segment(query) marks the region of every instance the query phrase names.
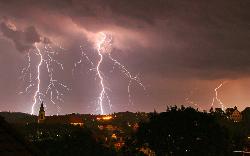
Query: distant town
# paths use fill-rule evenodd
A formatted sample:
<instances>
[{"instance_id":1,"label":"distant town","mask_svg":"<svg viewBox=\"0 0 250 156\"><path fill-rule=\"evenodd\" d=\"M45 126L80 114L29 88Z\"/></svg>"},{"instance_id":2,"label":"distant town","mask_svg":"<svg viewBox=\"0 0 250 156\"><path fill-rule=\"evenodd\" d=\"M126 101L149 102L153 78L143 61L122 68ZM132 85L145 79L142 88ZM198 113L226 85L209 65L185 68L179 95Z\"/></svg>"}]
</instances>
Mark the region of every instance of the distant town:
<instances>
[{"instance_id":1,"label":"distant town","mask_svg":"<svg viewBox=\"0 0 250 156\"><path fill-rule=\"evenodd\" d=\"M11 154L23 153L23 155L67 155L71 154L78 155L139 155L153 156L158 155L206 155L206 148L210 150L209 155L247 155L250 151L250 107L245 108L241 113L236 107L223 110L220 108L211 108L208 113L205 111L201 112L194 108L181 106L182 107L172 106L166 108L166 112L159 113L155 111L150 113L138 112L123 112L106 115L74 114L47 116L42 102L38 116L14 112L1 112L0 137L0 155L7 151ZM14 144L9 147L8 144Z\"/></svg>"}]
</instances>

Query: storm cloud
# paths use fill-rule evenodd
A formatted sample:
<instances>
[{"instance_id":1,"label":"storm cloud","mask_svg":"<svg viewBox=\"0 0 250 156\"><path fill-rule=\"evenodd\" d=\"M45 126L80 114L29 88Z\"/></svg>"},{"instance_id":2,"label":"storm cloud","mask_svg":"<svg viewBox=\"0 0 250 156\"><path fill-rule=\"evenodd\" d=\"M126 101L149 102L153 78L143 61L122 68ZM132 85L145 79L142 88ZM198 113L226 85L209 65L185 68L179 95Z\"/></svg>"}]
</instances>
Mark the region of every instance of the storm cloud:
<instances>
[{"instance_id":1,"label":"storm cloud","mask_svg":"<svg viewBox=\"0 0 250 156\"><path fill-rule=\"evenodd\" d=\"M4 36L10 39L14 42L15 46L20 52L24 52L30 50L28 49L32 48L34 43L37 42L41 42L40 37L38 33L34 27L29 27L27 28L23 31L16 30L15 26L13 24L12 26L5 23L2 23L0 24L1 30Z\"/></svg>"},{"instance_id":2,"label":"storm cloud","mask_svg":"<svg viewBox=\"0 0 250 156\"><path fill-rule=\"evenodd\" d=\"M212 83L223 80L229 80L236 81L242 79L248 79L250 75L250 5L250 1L244 0L174 0L73 0L24 0L20 1L12 0L0 0L0 18L7 19L13 24L11 25L4 21L1 24L1 31L4 37L12 41L18 51L23 52L33 47L34 43L48 41L52 43L59 43L69 50L68 55L75 59L77 52L77 47L83 42L89 51L93 51L93 46L96 34L101 31L110 33L113 37L113 44L112 55L124 64L134 73L140 73L150 87L154 84L153 95L163 86L167 88L169 84L166 80L173 81L180 81L184 84L188 81L203 83L207 87ZM178 88L178 84L162 91L166 94ZM62 58L66 63L70 64L73 60ZM163 99L164 95L160 96L156 95L157 99ZM156 82L166 81L165 85ZM172 99L171 103L180 103ZM152 103L158 103L157 100L152 100Z\"/></svg>"},{"instance_id":3,"label":"storm cloud","mask_svg":"<svg viewBox=\"0 0 250 156\"><path fill-rule=\"evenodd\" d=\"M100 31L108 31L114 33L114 46L118 49L125 51L132 51L138 54L142 60L134 59L136 65L146 61L148 65L144 66L147 73L152 67L152 72L157 68L161 73L165 71L167 75L178 75L183 74L187 71L191 71L194 75L204 79L217 78L237 78L235 75L248 76L250 61L248 55L250 47L249 41L250 37L250 13L248 9L250 6L250 2L244 0L236 1L232 0L206 1L180 1L142 0L134 1L110 0L106 1L96 0L87 1L73 0L52 0L39 1L33 0L15 1L11 0L9 1L1 0L0 5L0 13L16 21L17 25L23 26L27 26L32 23L34 25L22 33L10 30L5 26L4 34L14 37L18 49L22 51L30 46L29 44L39 40L35 26L40 30L43 35L69 43L70 40L81 40L80 34L91 40L92 35ZM33 37L30 41L21 43L21 38L26 35ZM2 30L4 26L2 23ZM165 70L170 67L171 69Z\"/></svg>"}]
</instances>

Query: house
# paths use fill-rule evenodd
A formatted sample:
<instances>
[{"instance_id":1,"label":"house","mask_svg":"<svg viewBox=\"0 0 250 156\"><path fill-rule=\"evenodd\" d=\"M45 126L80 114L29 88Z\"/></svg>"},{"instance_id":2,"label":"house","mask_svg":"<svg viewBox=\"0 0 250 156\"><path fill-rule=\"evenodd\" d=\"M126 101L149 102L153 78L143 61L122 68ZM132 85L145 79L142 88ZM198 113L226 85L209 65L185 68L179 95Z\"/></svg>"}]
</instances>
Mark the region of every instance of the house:
<instances>
[{"instance_id":1,"label":"house","mask_svg":"<svg viewBox=\"0 0 250 156\"><path fill-rule=\"evenodd\" d=\"M235 122L240 122L242 119L242 115L240 111L238 110L236 106L233 108L227 108L226 111L227 116L228 114L229 119Z\"/></svg>"}]
</instances>

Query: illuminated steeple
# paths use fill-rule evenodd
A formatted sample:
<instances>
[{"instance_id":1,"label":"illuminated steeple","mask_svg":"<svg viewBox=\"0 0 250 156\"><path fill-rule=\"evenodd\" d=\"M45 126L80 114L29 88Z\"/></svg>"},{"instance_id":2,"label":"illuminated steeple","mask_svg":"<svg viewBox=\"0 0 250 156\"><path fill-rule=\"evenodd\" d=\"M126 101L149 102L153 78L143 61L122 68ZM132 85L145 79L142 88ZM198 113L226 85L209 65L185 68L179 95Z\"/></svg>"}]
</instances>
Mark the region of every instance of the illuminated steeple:
<instances>
[{"instance_id":1,"label":"illuminated steeple","mask_svg":"<svg viewBox=\"0 0 250 156\"><path fill-rule=\"evenodd\" d=\"M39 123L43 123L45 119L45 113L43 103L42 101L41 106L39 111L38 122Z\"/></svg>"}]
</instances>

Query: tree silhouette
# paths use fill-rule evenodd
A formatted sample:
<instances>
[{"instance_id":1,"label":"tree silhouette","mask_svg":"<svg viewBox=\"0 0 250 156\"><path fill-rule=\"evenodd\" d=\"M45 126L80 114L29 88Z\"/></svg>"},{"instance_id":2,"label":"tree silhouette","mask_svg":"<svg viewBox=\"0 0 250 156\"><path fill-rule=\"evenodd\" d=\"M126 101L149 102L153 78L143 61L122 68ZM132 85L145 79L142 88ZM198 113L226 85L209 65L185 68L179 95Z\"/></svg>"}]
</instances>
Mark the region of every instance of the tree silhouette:
<instances>
[{"instance_id":1,"label":"tree silhouette","mask_svg":"<svg viewBox=\"0 0 250 156\"><path fill-rule=\"evenodd\" d=\"M139 146L147 146L153 150L154 150L157 155L162 156L168 155L181 156L189 155L206 156L219 156L228 155L230 150L230 146L228 136L226 129L220 126L216 121L214 117L209 114L201 112L189 107L184 109L183 105L179 110L175 105L167 111L159 114L152 114L150 122L141 124L137 134L137 138Z\"/></svg>"}]
</instances>

